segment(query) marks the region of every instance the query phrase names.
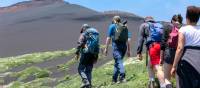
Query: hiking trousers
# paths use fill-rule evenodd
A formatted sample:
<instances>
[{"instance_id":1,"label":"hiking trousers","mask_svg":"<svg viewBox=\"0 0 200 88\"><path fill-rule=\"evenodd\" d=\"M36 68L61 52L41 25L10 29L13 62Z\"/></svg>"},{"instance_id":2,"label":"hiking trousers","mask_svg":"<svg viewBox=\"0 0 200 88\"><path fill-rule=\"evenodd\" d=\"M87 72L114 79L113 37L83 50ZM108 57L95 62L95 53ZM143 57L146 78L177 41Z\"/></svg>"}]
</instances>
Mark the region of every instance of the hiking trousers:
<instances>
[{"instance_id":1,"label":"hiking trousers","mask_svg":"<svg viewBox=\"0 0 200 88\"><path fill-rule=\"evenodd\" d=\"M116 82L117 82L118 77L119 75L119 80L121 80L125 79L125 69L123 63L123 59L127 49L127 46L125 45L120 45L122 46L115 44L113 44L113 53L114 63L115 61L114 66L113 81Z\"/></svg>"},{"instance_id":2,"label":"hiking trousers","mask_svg":"<svg viewBox=\"0 0 200 88\"><path fill-rule=\"evenodd\" d=\"M177 73L179 77L179 80L180 88L200 88L200 75L196 70L195 68L194 70L194 67L190 65L187 61L183 60L181 60L178 65L177 69Z\"/></svg>"},{"instance_id":3,"label":"hiking trousers","mask_svg":"<svg viewBox=\"0 0 200 88\"><path fill-rule=\"evenodd\" d=\"M92 60L95 59L95 61L97 57L98 59L98 55L90 54L86 53L82 53L84 54L81 54L80 62L78 68L78 72L82 79L82 81L89 81L90 85L91 84L92 76L93 62Z\"/></svg>"}]
</instances>

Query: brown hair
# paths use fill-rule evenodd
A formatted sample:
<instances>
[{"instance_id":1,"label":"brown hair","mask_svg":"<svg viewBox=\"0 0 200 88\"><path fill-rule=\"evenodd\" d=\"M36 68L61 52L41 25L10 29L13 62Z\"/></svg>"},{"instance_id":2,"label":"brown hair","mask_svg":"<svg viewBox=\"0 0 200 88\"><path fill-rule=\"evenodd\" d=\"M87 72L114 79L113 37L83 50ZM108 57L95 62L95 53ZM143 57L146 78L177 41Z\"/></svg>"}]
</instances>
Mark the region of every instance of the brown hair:
<instances>
[{"instance_id":1,"label":"brown hair","mask_svg":"<svg viewBox=\"0 0 200 88\"><path fill-rule=\"evenodd\" d=\"M199 19L200 15L200 8L195 6L189 6L187 7L186 18L192 23L197 23Z\"/></svg>"},{"instance_id":2,"label":"brown hair","mask_svg":"<svg viewBox=\"0 0 200 88\"><path fill-rule=\"evenodd\" d=\"M144 22L154 22L154 18L152 16L148 16L144 18Z\"/></svg>"},{"instance_id":3,"label":"brown hair","mask_svg":"<svg viewBox=\"0 0 200 88\"><path fill-rule=\"evenodd\" d=\"M182 24L183 18L181 15L182 14L177 14L173 15L173 16L171 20L171 24L173 21L178 22L181 24Z\"/></svg>"},{"instance_id":4,"label":"brown hair","mask_svg":"<svg viewBox=\"0 0 200 88\"><path fill-rule=\"evenodd\" d=\"M121 20L120 16L114 16L113 19L114 20L119 23L121 22Z\"/></svg>"}]
</instances>

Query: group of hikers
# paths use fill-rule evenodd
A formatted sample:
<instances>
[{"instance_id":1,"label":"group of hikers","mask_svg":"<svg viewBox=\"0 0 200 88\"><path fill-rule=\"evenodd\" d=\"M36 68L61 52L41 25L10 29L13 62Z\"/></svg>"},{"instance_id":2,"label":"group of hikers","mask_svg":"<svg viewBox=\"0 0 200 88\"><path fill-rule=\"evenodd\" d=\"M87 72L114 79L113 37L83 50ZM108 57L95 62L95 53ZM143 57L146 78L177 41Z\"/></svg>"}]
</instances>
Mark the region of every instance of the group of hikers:
<instances>
[{"instance_id":1,"label":"group of hikers","mask_svg":"<svg viewBox=\"0 0 200 88\"><path fill-rule=\"evenodd\" d=\"M145 17L143 22L139 28L139 34L137 50L137 57L139 60L143 60L142 53L143 49L143 45L145 45L147 54L150 58L147 64L148 75L149 77L148 88L154 87L156 76L158 79L160 88L172 88L171 78L175 76L176 82L176 88L200 88L200 26L197 25L200 15L200 7L192 6L188 6L186 13L186 24L182 24L183 18L180 14L173 15L171 22L166 22L156 21L150 16ZM125 73L125 69L123 63L123 59L126 54L130 57L131 55L131 43L130 45L131 33L128 31L127 22L128 21L122 22L120 16L114 16L112 22L109 27L105 45L104 54L107 55L110 43L112 44L114 63L114 70L112 78L112 84L119 83L123 83L127 81L125 78L126 74ZM81 88L92 88L92 74L93 64L97 62L99 52L100 48L99 41L99 32L94 28L87 24L83 24L81 30L76 53L76 58L80 58L80 60L78 68L78 72L82 79L82 83Z\"/></svg>"}]
</instances>

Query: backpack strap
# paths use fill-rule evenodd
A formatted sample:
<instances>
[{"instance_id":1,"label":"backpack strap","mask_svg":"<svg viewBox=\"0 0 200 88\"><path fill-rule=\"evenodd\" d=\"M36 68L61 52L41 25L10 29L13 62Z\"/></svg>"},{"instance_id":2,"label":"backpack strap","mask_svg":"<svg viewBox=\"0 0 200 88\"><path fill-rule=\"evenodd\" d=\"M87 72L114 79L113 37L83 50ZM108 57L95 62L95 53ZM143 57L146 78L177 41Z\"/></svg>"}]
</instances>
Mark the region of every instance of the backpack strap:
<instances>
[{"instance_id":1,"label":"backpack strap","mask_svg":"<svg viewBox=\"0 0 200 88\"><path fill-rule=\"evenodd\" d=\"M115 31L118 32L118 28L119 26L117 25L121 25L119 23L115 23Z\"/></svg>"},{"instance_id":2,"label":"backpack strap","mask_svg":"<svg viewBox=\"0 0 200 88\"><path fill-rule=\"evenodd\" d=\"M94 39L94 38L90 36L90 34L97 35L99 35L99 32L94 28L90 28L88 29L83 33L85 33L85 37L90 37Z\"/></svg>"}]
</instances>

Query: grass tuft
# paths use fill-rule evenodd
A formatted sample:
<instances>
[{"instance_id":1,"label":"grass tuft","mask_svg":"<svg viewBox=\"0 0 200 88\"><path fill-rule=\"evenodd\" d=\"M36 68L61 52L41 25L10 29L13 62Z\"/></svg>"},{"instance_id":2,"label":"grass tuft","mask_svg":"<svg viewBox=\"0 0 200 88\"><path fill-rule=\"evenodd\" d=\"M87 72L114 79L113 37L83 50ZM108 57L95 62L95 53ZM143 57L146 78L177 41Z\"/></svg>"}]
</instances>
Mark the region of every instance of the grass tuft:
<instances>
[{"instance_id":1,"label":"grass tuft","mask_svg":"<svg viewBox=\"0 0 200 88\"><path fill-rule=\"evenodd\" d=\"M18 80L21 81L26 79L31 76L35 76L33 77L38 78L50 77L48 76L52 73L51 72L45 69L42 69L38 67L28 67L30 68L26 68L25 70L18 72L16 72L10 75L13 77L18 77Z\"/></svg>"},{"instance_id":2,"label":"grass tuft","mask_svg":"<svg viewBox=\"0 0 200 88\"><path fill-rule=\"evenodd\" d=\"M67 51L62 51L46 52L42 52L30 54L21 55L21 56L12 57L4 58L0 58L0 72L5 72L5 71L14 67L20 66L21 65L30 64L42 62L49 60L59 58L57 57L62 57L66 56L64 57L71 55L75 52L75 48L72 49Z\"/></svg>"}]
</instances>

